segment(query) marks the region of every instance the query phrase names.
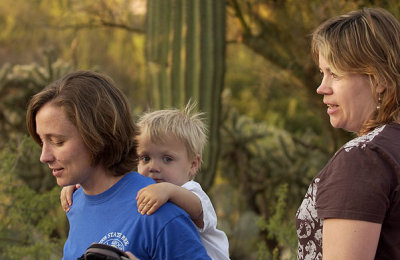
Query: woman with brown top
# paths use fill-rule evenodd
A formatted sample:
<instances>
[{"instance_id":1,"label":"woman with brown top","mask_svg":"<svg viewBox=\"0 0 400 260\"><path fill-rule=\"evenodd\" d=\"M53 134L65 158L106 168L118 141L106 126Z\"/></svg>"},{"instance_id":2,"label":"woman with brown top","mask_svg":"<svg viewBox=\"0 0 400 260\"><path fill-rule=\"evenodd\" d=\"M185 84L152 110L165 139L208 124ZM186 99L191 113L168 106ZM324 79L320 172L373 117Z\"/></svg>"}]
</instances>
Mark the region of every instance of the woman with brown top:
<instances>
[{"instance_id":1,"label":"woman with brown top","mask_svg":"<svg viewBox=\"0 0 400 260\"><path fill-rule=\"evenodd\" d=\"M314 31L312 41L312 53L321 71L322 81L316 92L321 94L333 127L356 133L358 137L344 145L313 180L303 201L296 215L296 224L299 244L297 259L338 259L342 260L393 259L400 259L400 126L399 122L400 78L400 24L388 11L377 8L367 8L332 18L322 24Z\"/></svg>"}]
</instances>

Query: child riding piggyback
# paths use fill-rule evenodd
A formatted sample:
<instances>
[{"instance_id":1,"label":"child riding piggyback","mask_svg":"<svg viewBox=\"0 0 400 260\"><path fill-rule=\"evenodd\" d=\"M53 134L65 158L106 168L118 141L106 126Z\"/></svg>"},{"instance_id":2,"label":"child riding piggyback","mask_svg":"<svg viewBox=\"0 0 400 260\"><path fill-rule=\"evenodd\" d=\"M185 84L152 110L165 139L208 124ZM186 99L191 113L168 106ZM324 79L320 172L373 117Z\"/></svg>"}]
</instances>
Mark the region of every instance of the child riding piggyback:
<instances>
[{"instance_id":1,"label":"child riding piggyback","mask_svg":"<svg viewBox=\"0 0 400 260\"><path fill-rule=\"evenodd\" d=\"M203 121L202 113L194 113L194 105L189 103L183 110L175 109L158 110L145 113L139 118L138 123L140 134L137 138L139 159L138 172L143 175L151 178L156 182L140 190L137 195L137 206L140 213L150 215L169 200L186 211L198 228L204 246L212 259L229 259L229 244L226 234L217 228L217 217L211 201L198 183L194 179L200 167L202 159L202 153L206 143L206 127ZM68 187L63 189L61 199L64 209L69 209L68 205L72 203L71 196L74 188Z\"/></svg>"}]
</instances>

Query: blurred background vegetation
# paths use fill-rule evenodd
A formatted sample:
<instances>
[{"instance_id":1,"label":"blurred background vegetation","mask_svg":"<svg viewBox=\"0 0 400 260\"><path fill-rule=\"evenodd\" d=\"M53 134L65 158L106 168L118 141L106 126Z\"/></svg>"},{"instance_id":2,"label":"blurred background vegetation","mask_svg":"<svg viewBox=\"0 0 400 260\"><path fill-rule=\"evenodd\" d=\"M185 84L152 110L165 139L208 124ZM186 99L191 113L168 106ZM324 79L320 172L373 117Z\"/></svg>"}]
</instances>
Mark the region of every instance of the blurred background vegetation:
<instances>
[{"instance_id":1,"label":"blurred background vegetation","mask_svg":"<svg viewBox=\"0 0 400 260\"><path fill-rule=\"evenodd\" d=\"M331 128L321 98L315 92L320 80L318 69L309 55L310 34L317 25L329 17L367 6L385 7L400 19L400 1L328 0L100 0L0 0L0 259L60 259L69 224L59 204L59 188L47 168L39 163L40 150L27 135L24 122L26 105L30 97L50 82L73 70L96 70L110 75L129 98L135 116L150 108L181 107L190 99L197 101L200 109L206 113L210 130L209 143L204 157L206 164L197 178L211 197L219 218L219 228L225 231L229 238L231 259L295 259L297 242L294 215L313 176L317 174L330 157L352 135Z\"/></svg>"}]
</instances>

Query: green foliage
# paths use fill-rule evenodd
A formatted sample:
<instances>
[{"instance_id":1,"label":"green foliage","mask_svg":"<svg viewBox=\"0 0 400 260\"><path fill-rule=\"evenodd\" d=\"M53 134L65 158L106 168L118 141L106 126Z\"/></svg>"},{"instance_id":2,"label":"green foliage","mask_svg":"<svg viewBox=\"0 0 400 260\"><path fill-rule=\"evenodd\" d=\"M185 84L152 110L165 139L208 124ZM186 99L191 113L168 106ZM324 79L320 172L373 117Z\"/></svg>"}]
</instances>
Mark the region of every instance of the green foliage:
<instances>
[{"instance_id":1,"label":"green foliage","mask_svg":"<svg viewBox=\"0 0 400 260\"><path fill-rule=\"evenodd\" d=\"M144 34L146 10L144 1L130 0L123 1L117 0L82 0L78 1L64 0L37 0L33 1L27 0L1 0L0 5L0 56L0 68L4 63L15 64L24 64L41 63L43 51L53 50L59 58L70 64L75 68L85 70L95 68L111 76L130 98L134 108L140 111L148 101L144 98L146 89L145 59L144 54Z\"/></svg>"},{"instance_id":2,"label":"green foliage","mask_svg":"<svg viewBox=\"0 0 400 260\"><path fill-rule=\"evenodd\" d=\"M20 180L14 172L20 162L20 158L24 157L26 153L30 151L29 147L35 145L29 137L23 137L18 147L10 142L8 148L3 148L0 152L0 259L60 259L62 250L62 246L66 236L65 228L66 220L59 203L59 197L60 187L55 187L48 191L39 193Z\"/></svg>"},{"instance_id":3,"label":"green foliage","mask_svg":"<svg viewBox=\"0 0 400 260\"><path fill-rule=\"evenodd\" d=\"M72 70L72 66L60 59L56 60L52 51L45 52L45 61L43 66L36 63L28 65L16 65L12 66L8 64L3 65L0 70L0 140L9 140L9 143L17 143L26 133L25 121L26 107L29 100L32 96L51 82L59 78L63 75ZM20 163L15 166L14 172L19 177L33 189L37 191L44 191L50 189L55 186L54 178L48 174L38 162L37 163L40 153L32 147L26 147L30 151L19 159ZM6 147L6 142L0 143L0 150ZM13 150L15 148L7 148L14 152L18 152Z\"/></svg>"},{"instance_id":4,"label":"green foliage","mask_svg":"<svg viewBox=\"0 0 400 260\"><path fill-rule=\"evenodd\" d=\"M293 226L293 218L298 207L312 178L329 158L329 154L322 153L317 144L318 136L310 130L300 137L296 137L281 129L269 125L265 122L255 122L252 118L237 114L234 109L229 109L226 114L222 132L223 136L221 168L221 176L229 181L235 191L242 196L241 203L237 205L236 211L240 212L253 211L266 223L266 227L261 224L258 236L260 240L258 244L266 248L260 251L260 255L269 254L273 257L275 253L280 256L287 251L293 251L296 243L296 232ZM229 240L232 244L237 238L233 236ZM230 220L232 226L239 220ZM254 247L258 246L251 243L248 247Z\"/></svg>"},{"instance_id":5,"label":"green foliage","mask_svg":"<svg viewBox=\"0 0 400 260\"><path fill-rule=\"evenodd\" d=\"M0 69L0 139L7 140L19 137L21 133L25 133L25 116L26 106L29 100L32 96L51 82L72 70L72 66L60 60L54 60L53 55L50 51L45 54L45 61L44 66L35 63L28 65L16 65L4 64Z\"/></svg>"},{"instance_id":6,"label":"green foliage","mask_svg":"<svg viewBox=\"0 0 400 260\"><path fill-rule=\"evenodd\" d=\"M275 213L268 219L268 223L264 218L260 218L257 224L260 228L261 231L266 231L269 239L275 239L278 245L273 249L274 260L275 256L282 255L282 253L288 254L289 256L283 259L292 259L296 255L297 249L297 238L296 234L295 229L294 217L288 219L287 195L288 193L288 184L284 183L279 186L276 190L276 194L277 200L275 207ZM264 251L266 251L267 247L264 243L260 242L259 247L259 255L268 254ZM285 252L281 252L284 250L288 250Z\"/></svg>"}]
</instances>

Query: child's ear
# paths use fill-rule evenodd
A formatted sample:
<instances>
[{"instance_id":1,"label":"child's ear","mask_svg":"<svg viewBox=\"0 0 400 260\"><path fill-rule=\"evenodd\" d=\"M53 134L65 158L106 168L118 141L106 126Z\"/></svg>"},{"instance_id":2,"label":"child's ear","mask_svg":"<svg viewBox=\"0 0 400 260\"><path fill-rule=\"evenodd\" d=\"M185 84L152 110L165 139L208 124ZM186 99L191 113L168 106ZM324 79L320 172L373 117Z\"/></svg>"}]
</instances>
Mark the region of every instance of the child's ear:
<instances>
[{"instance_id":1,"label":"child's ear","mask_svg":"<svg viewBox=\"0 0 400 260\"><path fill-rule=\"evenodd\" d=\"M191 179L192 177L193 179L200 166L201 160L201 156L197 155L193 158L193 159L191 163L190 172Z\"/></svg>"}]
</instances>

